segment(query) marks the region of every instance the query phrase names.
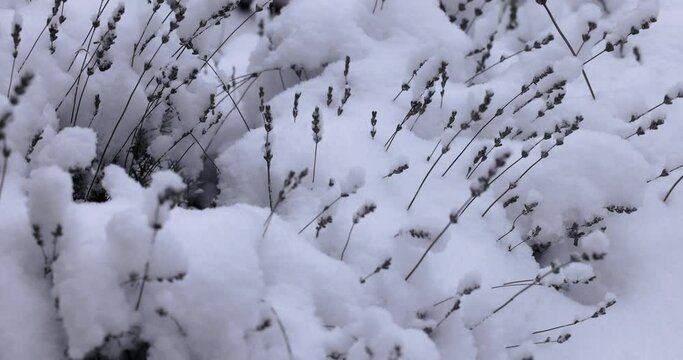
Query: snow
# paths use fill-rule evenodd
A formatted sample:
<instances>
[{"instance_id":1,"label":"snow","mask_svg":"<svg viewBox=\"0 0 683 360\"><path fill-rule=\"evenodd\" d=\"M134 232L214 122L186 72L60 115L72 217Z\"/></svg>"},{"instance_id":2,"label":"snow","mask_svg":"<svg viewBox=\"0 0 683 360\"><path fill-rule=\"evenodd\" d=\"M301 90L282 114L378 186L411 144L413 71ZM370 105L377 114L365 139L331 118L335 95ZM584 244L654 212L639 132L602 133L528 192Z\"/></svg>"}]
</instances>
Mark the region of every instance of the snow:
<instances>
[{"instance_id":1,"label":"snow","mask_svg":"<svg viewBox=\"0 0 683 360\"><path fill-rule=\"evenodd\" d=\"M96 134L90 129L74 127L72 128L65 128L55 135L48 143L43 145L36 155L35 160L39 166L45 166L56 165L67 171L74 168L87 168L96 155Z\"/></svg>"},{"instance_id":2,"label":"snow","mask_svg":"<svg viewBox=\"0 0 683 360\"><path fill-rule=\"evenodd\" d=\"M509 30L510 1L468 1L463 12L459 0L379 0L304 0L290 0L276 17L268 10L219 12L221 4L205 0L159 2L159 11L147 3L128 0L107 6L98 19L98 1L82 0L63 2L9 0L0 5L0 171L0 359L118 359L125 351L142 350L151 359L569 359L683 359L683 313L680 309L682 187L673 190L683 163L681 85L683 50L679 44L683 6L678 0L579 1L547 3L573 47L571 52L538 2L518 0L517 27ZM86 41L90 23L100 20L93 42L111 27L116 41L103 55L90 75L76 76L99 45ZM59 8L50 22L60 30L53 42L47 29L22 67L54 4ZM12 72L12 24L23 24L16 66ZM550 34L555 39L539 48L511 55ZM667 122L638 136L629 136L659 118ZM482 58L489 67L505 56L506 60L473 78ZM16 86L29 71L35 76L26 90ZM597 25L576 56L590 21ZM477 7L484 13L461 30L461 20L475 16ZM616 48L594 58L608 41ZM117 7L126 7L120 21L114 20ZM264 162L265 145L274 157ZM342 105L345 89L352 94ZM144 51L132 53L147 40ZM298 117L292 113L296 95ZM189 38L193 49L182 49Z\"/></svg>"},{"instance_id":3,"label":"snow","mask_svg":"<svg viewBox=\"0 0 683 360\"><path fill-rule=\"evenodd\" d=\"M41 168L36 170L31 173L30 181L27 186L28 198L27 204L31 224L35 226L39 226L46 235L55 230L57 226L63 222L63 217L69 212L68 208L71 203L72 182L69 175L55 166Z\"/></svg>"}]
</instances>

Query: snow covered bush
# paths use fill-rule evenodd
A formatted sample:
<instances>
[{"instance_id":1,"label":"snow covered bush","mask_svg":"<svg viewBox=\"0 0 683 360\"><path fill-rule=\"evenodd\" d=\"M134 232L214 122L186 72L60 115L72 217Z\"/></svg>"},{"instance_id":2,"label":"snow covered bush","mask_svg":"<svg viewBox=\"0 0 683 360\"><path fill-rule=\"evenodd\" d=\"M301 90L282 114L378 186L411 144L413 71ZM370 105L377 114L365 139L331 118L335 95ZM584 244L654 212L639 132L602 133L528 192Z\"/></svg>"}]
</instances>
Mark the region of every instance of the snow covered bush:
<instances>
[{"instance_id":1,"label":"snow covered bush","mask_svg":"<svg viewBox=\"0 0 683 360\"><path fill-rule=\"evenodd\" d=\"M640 141L664 126L667 113L683 95L680 84L656 95L633 85L647 83L649 55L636 40L656 24L660 4L654 0L603 1L487 0L326 0L250 1L164 0L110 2L106 0L8 0L0 5L0 65L0 140L2 144L0 191L0 289L0 342L0 359L487 359L562 356L566 342L587 322L610 313L621 282L613 279L627 265L611 260L612 248L631 257L622 241L630 214L653 208L654 196L673 203L676 184L659 189L657 181L682 167ZM617 94L611 90L616 82L628 90ZM625 71L641 72L633 81Z\"/></svg>"}]
</instances>

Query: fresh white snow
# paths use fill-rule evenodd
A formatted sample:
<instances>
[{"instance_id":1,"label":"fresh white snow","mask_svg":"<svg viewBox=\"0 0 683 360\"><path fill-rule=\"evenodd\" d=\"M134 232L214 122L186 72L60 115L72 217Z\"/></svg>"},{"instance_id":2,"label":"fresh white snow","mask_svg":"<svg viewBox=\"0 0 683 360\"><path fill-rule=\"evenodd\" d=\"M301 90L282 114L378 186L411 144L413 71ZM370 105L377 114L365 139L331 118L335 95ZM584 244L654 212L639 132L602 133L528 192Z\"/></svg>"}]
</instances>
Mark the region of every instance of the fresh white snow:
<instances>
[{"instance_id":1,"label":"fresh white snow","mask_svg":"<svg viewBox=\"0 0 683 360\"><path fill-rule=\"evenodd\" d=\"M0 136L2 183L0 190L0 359L117 359L124 350L142 351L149 359L435 359L683 359L683 311L681 307L683 184L671 191L683 165L683 117L681 0L547 0L547 5L572 46L570 51L539 1L377 0L290 0L279 15L231 9L223 19L219 9L230 1L44 1L5 0L0 5ZM477 61L490 52L484 66L501 63L480 74ZM476 7L484 14L460 29L460 20L474 17ZM516 27L507 30L512 7L517 8ZM22 28L15 61L13 31ZM91 40L87 35L94 19L101 23ZM181 47L190 38L197 55ZM585 72L597 99L592 98L581 70ZM59 29L55 42L50 41L50 26ZM97 50L113 39L110 49L98 55ZM596 57L607 45L615 49ZM43 35L38 37L57 4Z\"/></svg>"}]
</instances>

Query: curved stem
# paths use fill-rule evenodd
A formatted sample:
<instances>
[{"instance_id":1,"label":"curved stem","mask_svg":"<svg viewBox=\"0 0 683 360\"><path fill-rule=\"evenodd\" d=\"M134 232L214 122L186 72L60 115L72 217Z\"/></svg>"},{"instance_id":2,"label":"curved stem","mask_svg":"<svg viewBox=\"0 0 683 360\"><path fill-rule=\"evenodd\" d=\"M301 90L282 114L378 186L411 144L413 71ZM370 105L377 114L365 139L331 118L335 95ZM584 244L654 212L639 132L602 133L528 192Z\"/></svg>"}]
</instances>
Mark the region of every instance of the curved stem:
<instances>
[{"instance_id":1,"label":"curved stem","mask_svg":"<svg viewBox=\"0 0 683 360\"><path fill-rule=\"evenodd\" d=\"M665 202L666 202L672 193L673 191L683 179L683 176L681 176L673 185L667 193L663 200Z\"/></svg>"}]
</instances>

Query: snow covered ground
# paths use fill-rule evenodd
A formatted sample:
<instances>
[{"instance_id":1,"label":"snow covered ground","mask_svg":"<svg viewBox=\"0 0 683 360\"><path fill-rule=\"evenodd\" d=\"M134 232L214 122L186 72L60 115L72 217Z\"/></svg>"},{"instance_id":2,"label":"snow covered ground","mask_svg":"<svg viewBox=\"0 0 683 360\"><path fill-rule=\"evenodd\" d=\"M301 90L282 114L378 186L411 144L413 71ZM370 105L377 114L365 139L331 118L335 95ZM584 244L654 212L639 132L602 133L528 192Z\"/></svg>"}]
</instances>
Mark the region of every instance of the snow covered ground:
<instances>
[{"instance_id":1,"label":"snow covered ground","mask_svg":"<svg viewBox=\"0 0 683 360\"><path fill-rule=\"evenodd\" d=\"M218 10L226 3L200 0L143 2L8 0L0 5L0 130L3 152L0 192L0 360L18 359L683 359L683 311L681 305L683 185L665 196L679 178L683 157L683 89L682 2L678 0L549 0L546 5L564 32L561 37L540 1L291 0L277 16L264 11ZM101 19L101 25L89 41L91 21ZM582 66L596 96L594 101L581 71ZM511 57L480 74L503 56ZM601 54L607 43L615 50Z\"/></svg>"},{"instance_id":2,"label":"snow covered ground","mask_svg":"<svg viewBox=\"0 0 683 360\"><path fill-rule=\"evenodd\" d=\"M683 220L683 203L681 197L670 199L665 205L661 200L678 177L672 176L655 181L647 189L642 207L630 217L621 219L610 226L612 242L610 254L596 273L619 299L619 306L615 306L609 315L596 322L586 322L572 331L573 339L562 348L553 349L543 356L554 359L577 359L584 358L607 359L644 359L648 358L677 359L683 357L683 345L677 339L683 332L683 314L678 300L681 296L679 283L683 268L679 259L683 235L677 229ZM650 33L643 33L641 38L634 41L648 56L640 70L614 71L616 64L605 59L596 62L590 69L596 83L610 84L597 92L616 97L632 89L635 78L644 91L639 96L656 104L658 95L666 91L669 85L683 78L683 68L679 65L683 59L683 49L675 36L680 30L683 13L683 3L675 0L662 0L659 19ZM666 113L669 120L663 130L632 140L633 145L653 164L672 168L681 161L680 141L676 139L683 127L678 120L683 114L683 108L680 104L671 106Z\"/></svg>"}]
</instances>

